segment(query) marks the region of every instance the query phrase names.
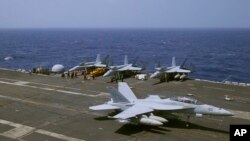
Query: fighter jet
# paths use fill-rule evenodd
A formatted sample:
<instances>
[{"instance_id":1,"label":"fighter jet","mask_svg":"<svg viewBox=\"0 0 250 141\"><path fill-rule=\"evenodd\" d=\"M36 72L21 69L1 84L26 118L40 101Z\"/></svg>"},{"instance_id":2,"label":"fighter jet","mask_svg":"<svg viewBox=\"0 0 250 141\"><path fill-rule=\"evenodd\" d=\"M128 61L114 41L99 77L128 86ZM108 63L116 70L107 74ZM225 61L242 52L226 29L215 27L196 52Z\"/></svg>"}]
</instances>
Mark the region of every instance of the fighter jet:
<instances>
[{"instance_id":1,"label":"fighter jet","mask_svg":"<svg viewBox=\"0 0 250 141\"><path fill-rule=\"evenodd\" d=\"M107 77L115 75L117 73L128 71L140 71L144 68L136 67L135 64L136 60L134 63L130 63L129 65L127 55L125 55L124 59L124 63L123 65L109 66L109 70L103 75L103 77Z\"/></svg>"},{"instance_id":2,"label":"fighter jet","mask_svg":"<svg viewBox=\"0 0 250 141\"><path fill-rule=\"evenodd\" d=\"M175 97L163 99L156 95L151 95L144 99L137 99L135 95L130 88L127 83L123 82L118 82L118 90L112 87L108 87L111 96L111 100L103 104L89 107L89 109L94 110L118 110L122 112L109 118L117 119L119 122L124 123L140 124L152 126L160 126L169 121L166 118L154 115L153 113L157 111L166 112L166 114L177 113L183 113L189 116L192 115L197 115L195 116L200 117L203 115L232 116L232 113L224 109L216 107L211 105L203 104L194 99L186 97Z\"/></svg>"},{"instance_id":3,"label":"fighter jet","mask_svg":"<svg viewBox=\"0 0 250 141\"><path fill-rule=\"evenodd\" d=\"M101 68L107 67L107 61L109 57L109 55L107 55L101 62L101 59L100 54L97 54L96 61L94 62L83 62L78 65L73 67L74 68L69 69L69 71L73 71L84 70L87 68L96 67L103 67Z\"/></svg>"},{"instance_id":4,"label":"fighter jet","mask_svg":"<svg viewBox=\"0 0 250 141\"><path fill-rule=\"evenodd\" d=\"M172 66L170 67L158 67L154 68L157 70L149 77L152 78L160 78L161 80L163 79L170 78L178 80L179 78L179 80L183 80L188 77L187 76L190 72L191 74L191 70L187 69L183 67L186 61L186 58L184 61L180 66L176 66L175 59L175 57L173 57L172 60Z\"/></svg>"}]
</instances>

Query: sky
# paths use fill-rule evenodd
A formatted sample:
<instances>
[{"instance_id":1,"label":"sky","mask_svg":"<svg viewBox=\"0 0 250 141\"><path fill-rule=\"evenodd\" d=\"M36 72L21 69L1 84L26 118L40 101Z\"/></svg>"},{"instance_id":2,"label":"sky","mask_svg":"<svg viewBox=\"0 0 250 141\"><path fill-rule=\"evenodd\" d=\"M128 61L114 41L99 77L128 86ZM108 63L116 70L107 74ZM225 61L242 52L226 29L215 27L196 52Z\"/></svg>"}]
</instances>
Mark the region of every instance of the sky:
<instances>
[{"instance_id":1,"label":"sky","mask_svg":"<svg viewBox=\"0 0 250 141\"><path fill-rule=\"evenodd\" d=\"M0 28L250 28L250 0L0 0Z\"/></svg>"}]
</instances>

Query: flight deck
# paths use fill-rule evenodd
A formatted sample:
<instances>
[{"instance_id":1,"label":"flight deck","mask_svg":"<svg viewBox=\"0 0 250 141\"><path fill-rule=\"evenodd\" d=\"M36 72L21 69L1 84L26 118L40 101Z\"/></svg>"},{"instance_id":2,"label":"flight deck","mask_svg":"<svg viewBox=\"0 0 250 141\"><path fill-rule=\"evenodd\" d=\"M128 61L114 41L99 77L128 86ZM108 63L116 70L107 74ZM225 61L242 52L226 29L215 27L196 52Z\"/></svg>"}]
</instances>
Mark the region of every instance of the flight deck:
<instances>
[{"instance_id":1,"label":"flight deck","mask_svg":"<svg viewBox=\"0 0 250 141\"><path fill-rule=\"evenodd\" d=\"M164 140L171 141L201 141L229 141L229 124L250 124L250 86L240 86L214 83L201 81L189 80L181 82L175 81L161 83L156 79L151 79L144 81L133 78L124 79L132 89L138 98L144 98L150 95L159 95L164 98L175 96L190 96L204 103L227 109L235 114L231 117L219 117L211 116L195 117L191 118L189 127L186 127L186 116L180 115L178 118L174 117L166 117L170 121L163 126L157 127L151 127L140 125L121 124L107 117L108 114L112 114L112 111L98 112L89 110L89 106L100 104L108 101L110 97L106 89L107 85L117 87L117 83L110 83L110 78L98 77L93 80L85 80L80 76L77 78L63 78L58 75L41 75L24 73L7 70L0 70L0 140L7 141L46 141L91 141L95 140L108 141L114 140L119 141L160 141ZM231 98L231 100L225 100L225 95Z\"/></svg>"}]
</instances>

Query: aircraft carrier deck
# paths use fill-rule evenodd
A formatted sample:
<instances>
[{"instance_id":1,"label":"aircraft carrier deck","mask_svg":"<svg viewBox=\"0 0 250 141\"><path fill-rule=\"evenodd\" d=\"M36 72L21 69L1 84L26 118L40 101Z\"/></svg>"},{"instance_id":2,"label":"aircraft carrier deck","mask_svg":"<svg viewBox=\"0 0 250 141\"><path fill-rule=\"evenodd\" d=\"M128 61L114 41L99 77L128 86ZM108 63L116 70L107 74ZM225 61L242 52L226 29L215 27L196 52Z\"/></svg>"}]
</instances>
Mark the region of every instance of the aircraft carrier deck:
<instances>
[{"instance_id":1,"label":"aircraft carrier deck","mask_svg":"<svg viewBox=\"0 0 250 141\"><path fill-rule=\"evenodd\" d=\"M191 118L190 128L185 126L185 116L178 119L169 119L169 122L164 126L155 128L143 126L129 125L125 125L109 119L105 116L110 112L101 112L89 111L88 107L93 105L100 104L109 100L109 96L106 90L106 86L112 85L116 87L116 83L110 83L108 78L99 77L94 80L85 80L81 77L73 79L62 78L59 76L47 76L23 73L5 70L0 70L0 140L7 141L61 141L65 140L76 141L91 141L95 140L108 141L160 141L164 140L171 141L202 141L229 141L229 124L250 124L250 86L240 86L212 83L200 81L188 80L184 82L179 82L175 81L167 83L162 83L154 85L159 80L154 80L140 81L133 78L125 79L139 98L143 98L150 94L156 94L167 97L174 96L184 96L188 94L202 102L224 108L232 111L235 115L232 117L215 117L205 116L201 118ZM224 94L234 99L231 101L224 100Z\"/></svg>"}]
</instances>

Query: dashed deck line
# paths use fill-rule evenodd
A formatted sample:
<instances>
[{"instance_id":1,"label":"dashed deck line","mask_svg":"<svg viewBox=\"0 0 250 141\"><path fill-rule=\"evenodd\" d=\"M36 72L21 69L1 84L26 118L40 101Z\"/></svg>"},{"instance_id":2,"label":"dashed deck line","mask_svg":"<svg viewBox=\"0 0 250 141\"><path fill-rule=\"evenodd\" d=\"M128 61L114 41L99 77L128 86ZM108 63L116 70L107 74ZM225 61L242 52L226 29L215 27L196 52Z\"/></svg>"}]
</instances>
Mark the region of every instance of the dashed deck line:
<instances>
[{"instance_id":1,"label":"dashed deck line","mask_svg":"<svg viewBox=\"0 0 250 141\"><path fill-rule=\"evenodd\" d=\"M68 141L86 141L84 140L67 136L65 136L65 135L52 132L40 129L36 129L36 128L24 125L1 119L0 120L0 124L3 124L15 127L14 129L9 130L2 133L0 133L2 136L14 139L20 139L35 132L41 134L49 136L60 139Z\"/></svg>"},{"instance_id":2,"label":"dashed deck line","mask_svg":"<svg viewBox=\"0 0 250 141\"><path fill-rule=\"evenodd\" d=\"M15 139L22 137L23 137L28 134L35 130L35 128L23 125L24 126L17 127L11 130L7 131L3 133L0 133L0 135L10 138Z\"/></svg>"},{"instance_id":3,"label":"dashed deck line","mask_svg":"<svg viewBox=\"0 0 250 141\"><path fill-rule=\"evenodd\" d=\"M14 85L23 87L27 87L31 88L44 90L49 91L55 91L67 94L76 95L78 95L90 97L97 97L100 95L87 94L83 93L75 92L64 90L55 89L51 88L38 87L36 86L26 85L27 83L26 84L14 82L14 83L2 81L0 81L0 83L10 85Z\"/></svg>"},{"instance_id":4,"label":"dashed deck line","mask_svg":"<svg viewBox=\"0 0 250 141\"><path fill-rule=\"evenodd\" d=\"M48 131L40 129L38 130L37 130L34 132L41 134L49 136L60 139L64 140L73 141L83 141L85 140L70 137L60 134Z\"/></svg>"},{"instance_id":5,"label":"dashed deck line","mask_svg":"<svg viewBox=\"0 0 250 141\"><path fill-rule=\"evenodd\" d=\"M209 86L202 86L205 88L214 89L218 90L227 91L234 92L236 90L231 89L221 88Z\"/></svg>"},{"instance_id":6,"label":"dashed deck line","mask_svg":"<svg viewBox=\"0 0 250 141\"><path fill-rule=\"evenodd\" d=\"M81 90L81 89L69 87L60 86L56 85L47 84L35 82L29 82L16 79L2 78L0 78L0 79L5 80L14 81L19 82L23 82L35 84L47 86L60 88L64 88L76 90Z\"/></svg>"},{"instance_id":7,"label":"dashed deck line","mask_svg":"<svg viewBox=\"0 0 250 141\"><path fill-rule=\"evenodd\" d=\"M79 110L80 109L75 109L67 107L64 105L56 105L52 103L53 104L40 102L29 100L31 99L21 99L7 96L1 95L0 94L0 98L6 99L19 102L31 104L35 105L48 107L53 108L64 110L75 112L79 112L83 113L88 114L88 111L83 109Z\"/></svg>"}]
</instances>

